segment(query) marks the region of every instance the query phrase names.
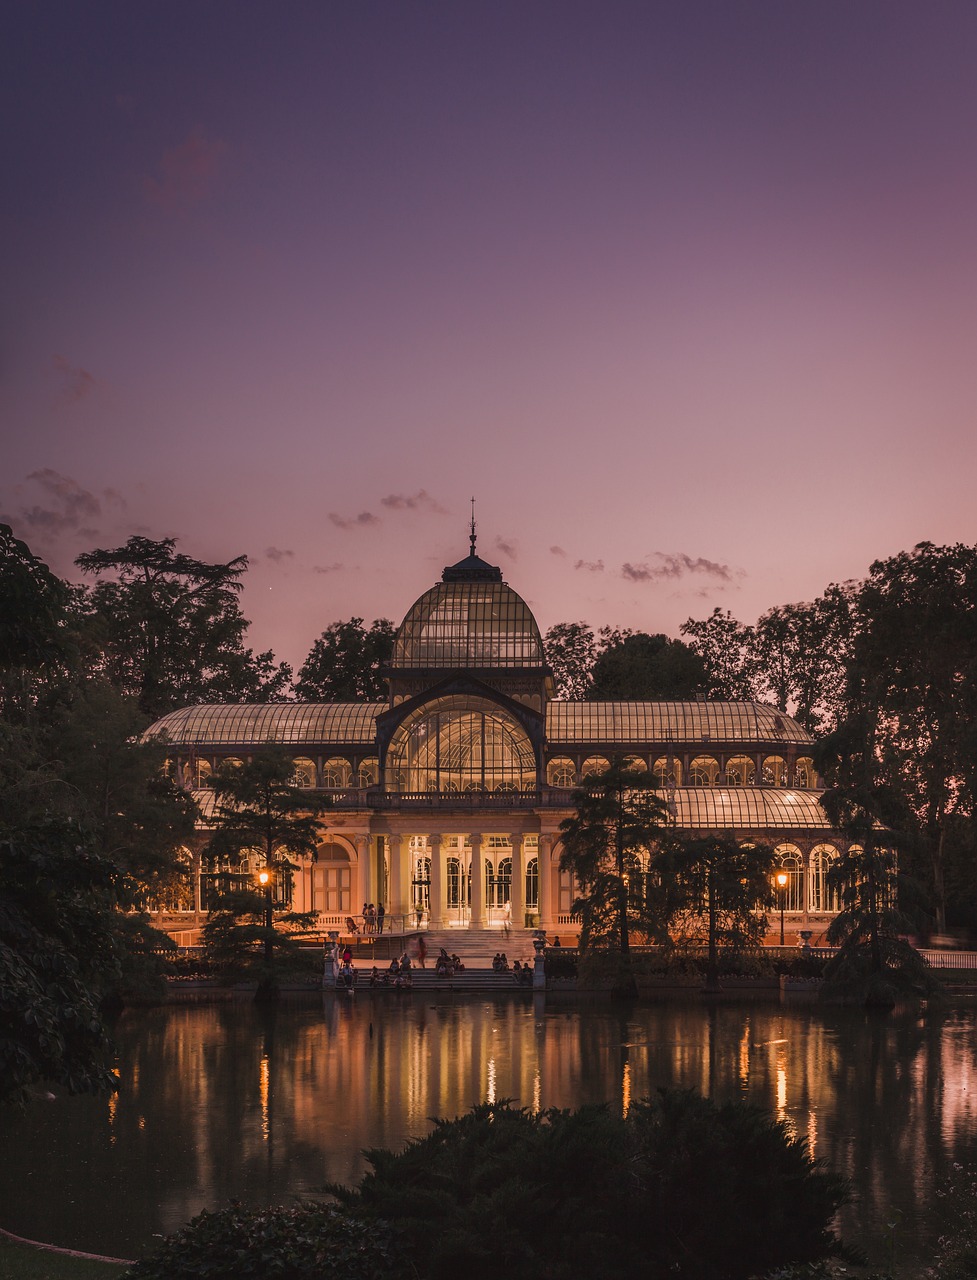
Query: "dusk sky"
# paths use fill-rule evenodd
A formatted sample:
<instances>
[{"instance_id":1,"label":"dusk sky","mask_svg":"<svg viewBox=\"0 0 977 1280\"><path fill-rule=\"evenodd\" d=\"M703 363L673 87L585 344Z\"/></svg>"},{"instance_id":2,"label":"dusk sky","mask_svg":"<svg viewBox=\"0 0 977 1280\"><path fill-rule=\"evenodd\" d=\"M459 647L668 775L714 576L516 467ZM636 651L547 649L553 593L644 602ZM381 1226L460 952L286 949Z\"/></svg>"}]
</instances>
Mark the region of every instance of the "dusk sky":
<instances>
[{"instance_id":1,"label":"dusk sky","mask_svg":"<svg viewBox=\"0 0 977 1280\"><path fill-rule=\"evenodd\" d=\"M178 537L180 551L211 561L250 556L242 609L254 621L250 643L299 665L325 624L354 615L399 619L446 565L466 555L470 496L475 494L480 552L533 607L541 627L576 619L668 633L721 605L749 623L770 606L807 599L915 542L977 542L977 4L972 0L740 0L645 2L250 0L18 0L5 6L0 43L2 297L0 515L58 572L80 581L74 556L140 534Z\"/></svg>"}]
</instances>

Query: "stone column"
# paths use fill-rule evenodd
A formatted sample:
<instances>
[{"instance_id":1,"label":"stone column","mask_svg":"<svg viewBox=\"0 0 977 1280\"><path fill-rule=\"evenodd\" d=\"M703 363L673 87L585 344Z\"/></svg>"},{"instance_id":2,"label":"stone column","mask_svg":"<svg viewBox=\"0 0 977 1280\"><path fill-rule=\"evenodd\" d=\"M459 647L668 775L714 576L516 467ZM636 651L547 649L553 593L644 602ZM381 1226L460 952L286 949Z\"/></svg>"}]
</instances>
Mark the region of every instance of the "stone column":
<instances>
[{"instance_id":1,"label":"stone column","mask_svg":"<svg viewBox=\"0 0 977 1280\"><path fill-rule=\"evenodd\" d=\"M367 835L359 833L352 836L357 856L357 889L353 896L353 910L356 911L362 902L375 902L373 880L370 868L370 841Z\"/></svg>"},{"instance_id":2,"label":"stone column","mask_svg":"<svg viewBox=\"0 0 977 1280\"><path fill-rule=\"evenodd\" d=\"M399 833L386 836L389 855L389 889L390 901L387 907L388 914L395 918L391 922L394 929L399 932L403 929L409 906L407 891L407 871L403 837Z\"/></svg>"},{"instance_id":3,"label":"stone column","mask_svg":"<svg viewBox=\"0 0 977 1280\"><path fill-rule=\"evenodd\" d=\"M555 836L540 834L539 839L538 858L539 906L540 927L544 930L555 928L557 913L553 904L552 850Z\"/></svg>"},{"instance_id":4,"label":"stone column","mask_svg":"<svg viewBox=\"0 0 977 1280\"><path fill-rule=\"evenodd\" d=\"M471 903L470 928L484 928L485 916L485 873L482 852L482 843L483 837L481 833L472 833L470 837L471 847Z\"/></svg>"},{"instance_id":5,"label":"stone column","mask_svg":"<svg viewBox=\"0 0 977 1280\"><path fill-rule=\"evenodd\" d=\"M440 833L428 834L428 846L431 866L430 879L429 929L440 929L443 925L445 908L444 897L444 884L442 850L442 837Z\"/></svg>"},{"instance_id":6,"label":"stone column","mask_svg":"<svg viewBox=\"0 0 977 1280\"><path fill-rule=\"evenodd\" d=\"M510 894L512 923L515 928L522 929L525 925L525 869L526 865L525 850L525 837L520 833L512 833L510 837L512 852L512 881Z\"/></svg>"}]
</instances>

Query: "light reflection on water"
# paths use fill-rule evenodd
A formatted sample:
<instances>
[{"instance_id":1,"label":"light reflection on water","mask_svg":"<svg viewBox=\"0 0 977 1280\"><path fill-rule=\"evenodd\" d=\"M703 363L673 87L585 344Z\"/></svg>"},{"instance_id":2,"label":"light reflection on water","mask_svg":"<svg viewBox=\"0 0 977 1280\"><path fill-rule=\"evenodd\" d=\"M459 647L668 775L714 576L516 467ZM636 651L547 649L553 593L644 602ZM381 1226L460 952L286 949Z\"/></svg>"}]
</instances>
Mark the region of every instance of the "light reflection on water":
<instances>
[{"instance_id":1,"label":"light reflection on water","mask_svg":"<svg viewBox=\"0 0 977 1280\"><path fill-rule=\"evenodd\" d=\"M354 1183L366 1169L363 1148L400 1145L426 1132L433 1116L455 1116L484 1099L509 1098L534 1110L604 1100L620 1111L666 1084L693 1087L718 1099L744 1097L768 1109L853 1183L858 1202L843 1215L842 1230L883 1264L891 1259L886 1224L901 1215L896 1251L906 1276L917 1275L935 1229L930 1215L936 1186L956 1163L972 1163L977 1155L977 1072L974 1060L974 1010L871 1016L859 1010L702 1001L621 1006L512 998L493 1000L359 994L353 1001L332 998L265 1011L243 1002L132 1012L116 1028L122 1091L115 1099L64 1099L0 1118L0 1225L25 1236L104 1253L134 1256L158 1233L171 1231L201 1209L239 1198L260 1204L312 1193L330 1181Z\"/></svg>"}]
</instances>

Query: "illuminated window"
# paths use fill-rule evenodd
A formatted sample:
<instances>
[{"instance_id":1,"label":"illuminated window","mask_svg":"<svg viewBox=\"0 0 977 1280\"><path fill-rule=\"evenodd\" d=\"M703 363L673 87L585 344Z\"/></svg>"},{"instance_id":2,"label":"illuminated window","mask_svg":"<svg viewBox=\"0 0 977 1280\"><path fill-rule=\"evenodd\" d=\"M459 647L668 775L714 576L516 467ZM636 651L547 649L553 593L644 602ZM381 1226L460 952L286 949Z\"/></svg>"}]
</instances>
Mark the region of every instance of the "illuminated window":
<instances>
[{"instance_id":1,"label":"illuminated window","mask_svg":"<svg viewBox=\"0 0 977 1280\"><path fill-rule=\"evenodd\" d=\"M388 753L388 776L396 789L406 792L480 792L536 789L536 763L532 745L523 727L507 713L487 699L454 695L440 698L416 710L397 728Z\"/></svg>"},{"instance_id":2,"label":"illuminated window","mask_svg":"<svg viewBox=\"0 0 977 1280\"><path fill-rule=\"evenodd\" d=\"M797 788L810 789L816 787L816 774L813 761L810 757L800 757L796 760L793 784Z\"/></svg>"},{"instance_id":3,"label":"illuminated window","mask_svg":"<svg viewBox=\"0 0 977 1280\"><path fill-rule=\"evenodd\" d=\"M787 786L787 779L786 762L782 756L772 755L764 758L762 763L761 774L762 784L766 786Z\"/></svg>"},{"instance_id":4,"label":"illuminated window","mask_svg":"<svg viewBox=\"0 0 977 1280\"><path fill-rule=\"evenodd\" d=\"M376 786L379 780L379 761L374 757L369 757L360 761L358 767L358 786L363 789Z\"/></svg>"},{"instance_id":5,"label":"illuminated window","mask_svg":"<svg viewBox=\"0 0 977 1280\"><path fill-rule=\"evenodd\" d=\"M652 772L655 776L657 785L664 789L682 785L682 763L677 757L660 757L654 761Z\"/></svg>"},{"instance_id":6,"label":"illuminated window","mask_svg":"<svg viewBox=\"0 0 977 1280\"><path fill-rule=\"evenodd\" d=\"M539 870L538 857L533 857L527 862L525 891L526 909L535 912L539 910Z\"/></svg>"},{"instance_id":7,"label":"illuminated window","mask_svg":"<svg viewBox=\"0 0 977 1280\"><path fill-rule=\"evenodd\" d=\"M584 760L581 770L581 777L584 778L598 775L606 771L610 767L609 760L602 756L591 756Z\"/></svg>"},{"instance_id":8,"label":"illuminated window","mask_svg":"<svg viewBox=\"0 0 977 1280\"><path fill-rule=\"evenodd\" d=\"M755 763L749 756L740 755L727 759L726 768L727 783L732 786L741 786L752 785L755 780Z\"/></svg>"},{"instance_id":9,"label":"illuminated window","mask_svg":"<svg viewBox=\"0 0 977 1280\"><path fill-rule=\"evenodd\" d=\"M292 785L305 789L315 788L316 778L315 763L310 758L298 757L293 762L293 768Z\"/></svg>"},{"instance_id":10,"label":"illuminated window","mask_svg":"<svg viewBox=\"0 0 977 1280\"><path fill-rule=\"evenodd\" d=\"M812 850L810 858L810 875L809 908L812 912L836 914L841 908L841 886L830 883L830 872L839 860L838 850L831 844L819 844Z\"/></svg>"},{"instance_id":11,"label":"illuminated window","mask_svg":"<svg viewBox=\"0 0 977 1280\"><path fill-rule=\"evenodd\" d=\"M560 757L550 761L547 767L547 780L550 786L569 788L575 786L575 769L572 759Z\"/></svg>"},{"instance_id":12,"label":"illuminated window","mask_svg":"<svg viewBox=\"0 0 977 1280\"><path fill-rule=\"evenodd\" d=\"M707 786L711 787L716 785L719 773L719 763L714 757L704 755L696 757L691 761L689 775L690 785L702 787Z\"/></svg>"},{"instance_id":13,"label":"illuminated window","mask_svg":"<svg viewBox=\"0 0 977 1280\"><path fill-rule=\"evenodd\" d=\"M775 871L785 871L788 877L787 885L782 892L778 886L776 890L776 906L778 910L781 905L781 893L783 893L783 908L789 912L799 912L803 911L804 887L803 857L799 848L792 844L785 843L777 846L774 852L776 863Z\"/></svg>"},{"instance_id":14,"label":"illuminated window","mask_svg":"<svg viewBox=\"0 0 977 1280\"><path fill-rule=\"evenodd\" d=\"M340 757L334 757L326 761L323 766L323 786L327 788L345 789L350 787L352 771L349 761Z\"/></svg>"}]
</instances>

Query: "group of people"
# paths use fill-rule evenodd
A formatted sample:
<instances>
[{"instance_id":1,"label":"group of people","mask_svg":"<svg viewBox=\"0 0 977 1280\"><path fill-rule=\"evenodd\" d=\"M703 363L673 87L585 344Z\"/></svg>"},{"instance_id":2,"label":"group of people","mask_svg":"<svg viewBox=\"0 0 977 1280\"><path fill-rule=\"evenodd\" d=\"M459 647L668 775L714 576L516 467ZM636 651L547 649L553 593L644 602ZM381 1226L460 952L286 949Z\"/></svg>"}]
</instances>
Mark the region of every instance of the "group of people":
<instances>
[{"instance_id":1,"label":"group of people","mask_svg":"<svg viewBox=\"0 0 977 1280\"><path fill-rule=\"evenodd\" d=\"M364 903L362 913L364 932L368 934L383 934L386 911L383 904Z\"/></svg>"},{"instance_id":2,"label":"group of people","mask_svg":"<svg viewBox=\"0 0 977 1280\"><path fill-rule=\"evenodd\" d=\"M399 989L410 988L412 984L412 964L406 950L399 959L395 957L391 960L387 969L382 971L374 964L370 978L370 987L390 986Z\"/></svg>"},{"instance_id":3,"label":"group of people","mask_svg":"<svg viewBox=\"0 0 977 1280\"><path fill-rule=\"evenodd\" d=\"M465 967L458 955L453 953L449 955L442 945L435 963L435 971L438 976L452 976L456 973L463 972Z\"/></svg>"}]
</instances>

